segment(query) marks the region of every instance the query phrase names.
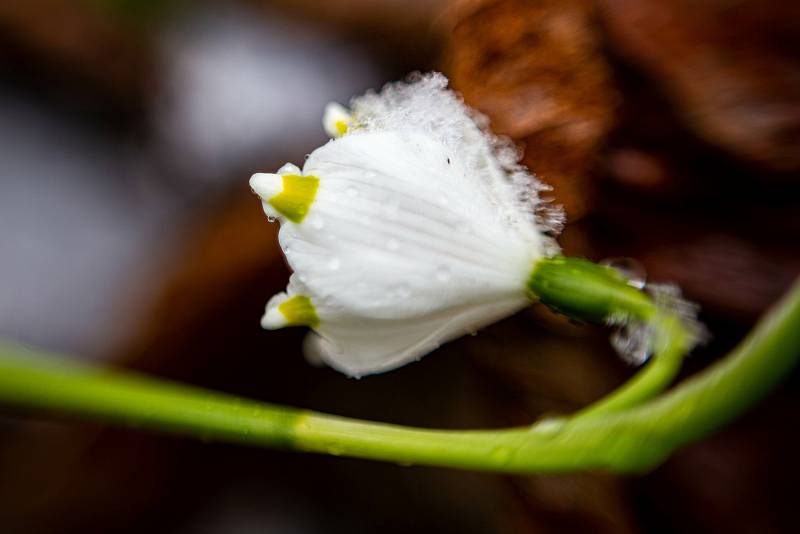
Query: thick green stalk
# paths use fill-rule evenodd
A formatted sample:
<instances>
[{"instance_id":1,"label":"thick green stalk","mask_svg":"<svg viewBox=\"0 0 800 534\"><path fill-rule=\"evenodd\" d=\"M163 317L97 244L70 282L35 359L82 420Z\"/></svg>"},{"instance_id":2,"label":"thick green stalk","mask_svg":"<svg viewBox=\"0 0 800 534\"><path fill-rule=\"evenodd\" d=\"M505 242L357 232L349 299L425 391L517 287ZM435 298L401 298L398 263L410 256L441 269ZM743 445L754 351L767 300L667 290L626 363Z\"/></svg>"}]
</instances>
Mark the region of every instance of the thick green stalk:
<instances>
[{"instance_id":1,"label":"thick green stalk","mask_svg":"<svg viewBox=\"0 0 800 534\"><path fill-rule=\"evenodd\" d=\"M519 473L568 471L602 467L617 471L639 471L654 466L680 446L704 436L741 413L770 390L800 357L800 283L796 286L729 357L660 398L626 410L562 419L546 419L529 427L502 430L448 431L421 429L366 422L250 401L219 393L122 372L100 370L71 363L35 358L28 350L13 346L0 346L0 402L11 407L201 437L205 439L390 461L405 464L421 464Z\"/></svg>"}]
</instances>

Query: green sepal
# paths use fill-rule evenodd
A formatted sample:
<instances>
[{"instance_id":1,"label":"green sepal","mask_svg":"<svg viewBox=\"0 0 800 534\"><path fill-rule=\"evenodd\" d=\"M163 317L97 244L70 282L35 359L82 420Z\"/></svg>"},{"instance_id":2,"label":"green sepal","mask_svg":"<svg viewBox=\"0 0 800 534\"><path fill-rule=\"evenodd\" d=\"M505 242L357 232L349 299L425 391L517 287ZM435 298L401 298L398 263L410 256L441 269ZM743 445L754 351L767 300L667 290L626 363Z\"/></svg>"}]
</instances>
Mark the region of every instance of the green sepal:
<instances>
[{"instance_id":1,"label":"green sepal","mask_svg":"<svg viewBox=\"0 0 800 534\"><path fill-rule=\"evenodd\" d=\"M535 266L529 279L527 287L533 297L549 307L575 320L597 324L604 324L612 320L623 318L635 318L648 321L656 312L656 306L648 295L628 284L628 279L618 271L610 267L596 264L585 259L556 256L539 260Z\"/></svg>"}]
</instances>

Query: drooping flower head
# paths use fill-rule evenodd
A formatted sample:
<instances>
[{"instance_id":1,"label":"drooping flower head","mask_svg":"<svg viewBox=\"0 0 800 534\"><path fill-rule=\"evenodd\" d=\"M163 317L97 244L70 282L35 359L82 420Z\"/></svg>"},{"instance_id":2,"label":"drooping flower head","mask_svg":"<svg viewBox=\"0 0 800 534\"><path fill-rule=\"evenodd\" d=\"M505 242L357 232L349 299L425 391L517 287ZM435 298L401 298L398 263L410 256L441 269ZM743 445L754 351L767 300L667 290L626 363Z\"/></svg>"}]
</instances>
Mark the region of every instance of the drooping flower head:
<instances>
[{"instance_id":1,"label":"drooping flower head","mask_svg":"<svg viewBox=\"0 0 800 534\"><path fill-rule=\"evenodd\" d=\"M555 249L545 232L553 226L537 216L539 183L518 163L519 155L513 145L488 133L486 119L468 108L450 89L443 74L418 75L408 82L388 85L380 92L353 98L350 111L335 103L327 107L323 123L332 140L311 153L302 169L288 163L274 174L255 173L249 183L262 200L267 215L280 221L279 241L293 272L287 290L269 300L261 324L268 329L305 324L314 330L309 346L330 366L354 376L386 371L415 360L448 341L507 316L530 304L526 286L536 260Z\"/></svg>"}]
</instances>

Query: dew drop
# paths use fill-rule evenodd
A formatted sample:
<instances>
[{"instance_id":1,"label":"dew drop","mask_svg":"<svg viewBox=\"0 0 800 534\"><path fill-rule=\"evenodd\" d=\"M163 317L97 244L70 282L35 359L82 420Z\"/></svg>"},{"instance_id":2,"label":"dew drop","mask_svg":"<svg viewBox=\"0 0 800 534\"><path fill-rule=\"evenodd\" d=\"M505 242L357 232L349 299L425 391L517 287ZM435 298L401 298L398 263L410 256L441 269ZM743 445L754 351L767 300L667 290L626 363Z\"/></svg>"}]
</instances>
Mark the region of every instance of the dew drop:
<instances>
[{"instance_id":1,"label":"dew drop","mask_svg":"<svg viewBox=\"0 0 800 534\"><path fill-rule=\"evenodd\" d=\"M610 343L621 358L627 362L634 365L641 365L652 355L652 343L653 333L649 327L644 323L637 321L633 321L619 327L610 335Z\"/></svg>"},{"instance_id":2,"label":"dew drop","mask_svg":"<svg viewBox=\"0 0 800 534\"><path fill-rule=\"evenodd\" d=\"M386 245L387 249L391 251L395 251L399 249L399 242L395 239L391 239L387 241Z\"/></svg>"},{"instance_id":3,"label":"dew drop","mask_svg":"<svg viewBox=\"0 0 800 534\"><path fill-rule=\"evenodd\" d=\"M328 260L328 261L327 265L330 270L337 270L340 268L341 264L341 260L337 257L333 257Z\"/></svg>"},{"instance_id":4,"label":"dew drop","mask_svg":"<svg viewBox=\"0 0 800 534\"><path fill-rule=\"evenodd\" d=\"M564 420L561 418L553 417L551 418L544 419L532 427L532 430L539 434L542 434L548 437L555 437L564 427Z\"/></svg>"},{"instance_id":5,"label":"dew drop","mask_svg":"<svg viewBox=\"0 0 800 534\"><path fill-rule=\"evenodd\" d=\"M436 270L435 275L436 280L440 282L446 282L450 280L451 275L450 268L446 266L441 266Z\"/></svg>"},{"instance_id":6,"label":"dew drop","mask_svg":"<svg viewBox=\"0 0 800 534\"><path fill-rule=\"evenodd\" d=\"M274 216L268 215L267 218L268 222L272 223L276 221L276 217Z\"/></svg>"},{"instance_id":7,"label":"dew drop","mask_svg":"<svg viewBox=\"0 0 800 534\"><path fill-rule=\"evenodd\" d=\"M602 265L611 267L622 275L628 280L628 284L635 288L642 289L646 283L646 271L643 265L635 259L626 257L611 257L598 262Z\"/></svg>"},{"instance_id":8,"label":"dew drop","mask_svg":"<svg viewBox=\"0 0 800 534\"><path fill-rule=\"evenodd\" d=\"M313 216L309 222L310 224L313 228L318 230L323 228L324 227L324 223L323 219L319 216Z\"/></svg>"},{"instance_id":9,"label":"dew drop","mask_svg":"<svg viewBox=\"0 0 800 534\"><path fill-rule=\"evenodd\" d=\"M348 187L346 190L347 197L348 196L352 198L352 197L356 197L358 194L358 190L354 187Z\"/></svg>"}]
</instances>

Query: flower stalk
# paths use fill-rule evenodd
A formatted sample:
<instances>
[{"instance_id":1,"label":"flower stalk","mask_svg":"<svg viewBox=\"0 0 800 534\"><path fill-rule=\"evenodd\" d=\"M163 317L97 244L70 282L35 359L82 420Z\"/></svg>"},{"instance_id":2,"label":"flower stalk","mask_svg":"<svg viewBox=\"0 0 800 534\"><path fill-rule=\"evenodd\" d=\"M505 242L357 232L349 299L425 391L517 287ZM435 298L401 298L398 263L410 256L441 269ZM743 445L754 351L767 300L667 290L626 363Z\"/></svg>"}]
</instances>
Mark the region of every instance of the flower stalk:
<instances>
[{"instance_id":1,"label":"flower stalk","mask_svg":"<svg viewBox=\"0 0 800 534\"><path fill-rule=\"evenodd\" d=\"M0 404L17 413L24 411L50 416L86 419L225 442L296 450L394 462L514 473L557 472L602 468L618 472L637 472L654 467L678 447L701 438L731 420L765 395L800 357L800 284L796 284L731 355L660 397L648 400L671 380L687 344L678 318L660 315L618 278L585 265L556 258L540 266L539 280L532 280L532 291L544 302L565 311L568 307L577 319L600 318L610 310L657 321L656 354L638 375L620 389L576 415L544 419L530 426L499 430L442 431L361 421L264 403L130 373L77 364L14 345L0 345ZM597 301L571 294L569 288L593 288Z\"/></svg>"},{"instance_id":2,"label":"flower stalk","mask_svg":"<svg viewBox=\"0 0 800 534\"><path fill-rule=\"evenodd\" d=\"M683 358L690 349L694 340L683 319L672 309L659 307L649 295L629 284L628 279L615 269L582 259L557 256L540 260L535 267L529 280L528 286L532 296L552 309L566 315L572 319L597 324L636 321L649 325L652 338L653 354L648 363L636 376L601 400L582 410L576 416L582 417L610 412L636 405L655 396L668 386L680 370Z\"/></svg>"}]
</instances>

